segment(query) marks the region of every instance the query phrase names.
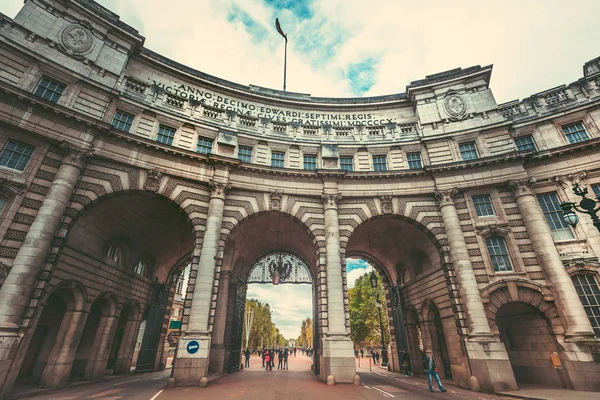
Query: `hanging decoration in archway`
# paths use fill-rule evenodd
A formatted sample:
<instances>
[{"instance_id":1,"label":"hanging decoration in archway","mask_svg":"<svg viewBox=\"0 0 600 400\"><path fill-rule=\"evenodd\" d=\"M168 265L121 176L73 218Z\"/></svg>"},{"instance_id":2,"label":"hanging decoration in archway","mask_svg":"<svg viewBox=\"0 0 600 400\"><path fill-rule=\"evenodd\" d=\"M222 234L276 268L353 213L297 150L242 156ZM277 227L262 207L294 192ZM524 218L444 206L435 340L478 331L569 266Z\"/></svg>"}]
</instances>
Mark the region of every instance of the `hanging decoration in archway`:
<instances>
[{"instance_id":1,"label":"hanging decoration in archway","mask_svg":"<svg viewBox=\"0 0 600 400\"><path fill-rule=\"evenodd\" d=\"M298 258L292 254L283 252L276 252L268 255L260 259L253 267L249 275L248 283L272 283L275 285L287 283L302 284L312 284L312 278L308 267Z\"/></svg>"}]
</instances>

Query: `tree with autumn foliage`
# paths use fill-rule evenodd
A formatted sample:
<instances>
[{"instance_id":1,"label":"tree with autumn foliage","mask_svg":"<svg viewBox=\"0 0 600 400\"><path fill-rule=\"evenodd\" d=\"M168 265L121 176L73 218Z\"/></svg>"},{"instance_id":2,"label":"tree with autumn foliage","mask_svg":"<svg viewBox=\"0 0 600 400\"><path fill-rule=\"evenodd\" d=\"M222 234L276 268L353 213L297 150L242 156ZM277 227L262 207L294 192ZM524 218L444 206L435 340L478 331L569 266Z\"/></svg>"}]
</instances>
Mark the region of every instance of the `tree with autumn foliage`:
<instances>
[{"instance_id":1,"label":"tree with autumn foliage","mask_svg":"<svg viewBox=\"0 0 600 400\"><path fill-rule=\"evenodd\" d=\"M390 337L388 323L388 318L386 307L385 293L383 287L381 278L376 272L378 279L379 287L375 288L371 288L370 276L369 272L363 275L356 280L354 287L348 290L349 301L351 336L354 343L361 347L381 347L381 333L376 298L378 294L382 305L381 313L383 324L385 341L386 345L389 343Z\"/></svg>"},{"instance_id":2,"label":"tree with autumn foliage","mask_svg":"<svg viewBox=\"0 0 600 400\"><path fill-rule=\"evenodd\" d=\"M247 299L245 305L245 314L252 310L254 313L253 323L250 329L249 343L245 344L246 332L246 328L245 323L243 329L243 346L253 349L257 349L263 347L282 347L287 345L287 341L272 321L272 312L268 303L263 303L255 299Z\"/></svg>"},{"instance_id":3,"label":"tree with autumn foliage","mask_svg":"<svg viewBox=\"0 0 600 400\"><path fill-rule=\"evenodd\" d=\"M296 346L302 348L314 348L313 339L313 323L311 319L312 318L308 318L304 320L303 319L301 327L301 332L299 336L296 341Z\"/></svg>"}]
</instances>

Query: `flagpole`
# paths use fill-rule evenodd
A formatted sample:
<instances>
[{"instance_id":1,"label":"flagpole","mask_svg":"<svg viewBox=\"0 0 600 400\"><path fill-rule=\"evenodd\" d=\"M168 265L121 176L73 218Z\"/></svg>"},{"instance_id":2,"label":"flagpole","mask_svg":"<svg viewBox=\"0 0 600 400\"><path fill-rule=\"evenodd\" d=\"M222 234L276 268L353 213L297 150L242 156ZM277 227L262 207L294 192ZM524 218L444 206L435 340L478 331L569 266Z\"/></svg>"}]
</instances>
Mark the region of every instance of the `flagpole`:
<instances>
[{"instance_id":1,"label":"flagpole","mask_svg":"<svg viewBox=\"0 0 600 400\"><path fill-rule=\"evenodd\" d=\"M286 73L287 55L287 36L285 39L285 43L284 60L284 76L283 87L283 91L286 91Z\"/></svg>"}]
</instances>

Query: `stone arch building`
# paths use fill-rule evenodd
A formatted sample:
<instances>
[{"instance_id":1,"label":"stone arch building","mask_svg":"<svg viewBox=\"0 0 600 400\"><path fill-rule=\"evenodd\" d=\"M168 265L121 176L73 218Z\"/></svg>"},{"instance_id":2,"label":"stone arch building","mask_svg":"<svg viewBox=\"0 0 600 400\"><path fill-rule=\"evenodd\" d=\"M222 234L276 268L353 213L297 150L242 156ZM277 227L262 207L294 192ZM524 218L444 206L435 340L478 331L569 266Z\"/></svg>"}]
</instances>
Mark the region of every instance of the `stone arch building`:
<instances>
[{"instance_id":1,"label":"stone arch building","mask_svg":"<svg viewBox=\"0 0 600 400\"><path fill-rule=\"evenodd\" d=\"M460 385L490 391L515 388L520 383L555 384L576 389L599 390L600 301L598 294L599 233L585 215L574 229L562 222L559 203L577 200L570 187L576 183L600 195L600 58L585 63L580 80L498 106L489 88L491 65L446 71L409 84L405 93L370 98L332 99L236 84L208 75L165 58L144 47L144 36L92 0L29 0L14 20L0 14L0 398L9 394L17 381L60 387L71 379L94 379L110 373L164 369L170 309L181 270L191 264L173 376L178 385L197 385L202 377L225 370L234 351L232 315L252 263L272 251L285 251L304 261L312 273L317 338L316 371L322 380L332 375L338 383L351 382L355 372L349 322L345 259L356 255L372 262L384 278L391 335L391 367L398 371L404 351L418 365L421 347L431 347L442 362L444 375ZM536 333L544 340L531 352L531 339Z\"/></svg>"}]
</instances>

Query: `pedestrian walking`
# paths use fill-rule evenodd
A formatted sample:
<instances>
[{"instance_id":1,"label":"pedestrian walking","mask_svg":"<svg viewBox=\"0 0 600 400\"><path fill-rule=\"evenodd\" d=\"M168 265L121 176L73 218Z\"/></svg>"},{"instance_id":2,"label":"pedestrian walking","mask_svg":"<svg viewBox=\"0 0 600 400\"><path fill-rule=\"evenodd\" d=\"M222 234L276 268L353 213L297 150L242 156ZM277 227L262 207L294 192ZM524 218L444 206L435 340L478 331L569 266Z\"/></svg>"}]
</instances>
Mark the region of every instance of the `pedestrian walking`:
<instances>
[{"instance_id":1,"label":"pedestrian walking","mask_svg":"<svg viewBox=\"0 0 600 400\"><path fill-rule=\"evenodd\" d=\"M371 355L373 362L374 365L377 365L376 360L375 351L373 350L371 350Z\"/></svg>"},{"instance_id":2,"label":"pedestrian walking","mask_svg":"<svg viewBox=\"0 0 600 400\"><path fill-rule=\"evenodd\" d=\"M423 359L423 367L425 372L428 376L428 380L429 388L430 392L434 392L432 385L432 377L435 379L441 392L445 392L447 391L443 386L440 380L437 370L436 363L433 357L431 350L427 349L425 352L425 356Z\"/></svg>"},{"instance_id":3,"label":"pedestrian walking","mask_svg":"<svg viewBox=\"0 0 600 400\"><path fill-rule=\"evenodd\" d=\"M278 352L278 364L277 369L283 369L283 352L280 348Z\"/></svg>"},{"instance_id":4,"label":"pedestrian walking","mask_svg":"<svg viewBox=\"0 0 600 400\"><path fill-rule=\"evenodd\" d=\"M266 365L266 371L270 371L272 370L271 365L271 356L269 352L267 352L265 357Z\"/></svg>"},{"instance_id":5,"label":"pedestrian walking","mask_svg":"<svg viewBox=\"0 0 600 400\"><path fill-rule=\"evenodd\" d=\"M267 350L263 348L262 352L261 350L262 364L263 369L265 366L266 351Z\"/></svg>"},{"instance_id":6,"label":"pedestrian walking","mask_svg":"<svg viewBox=\"0 0 600 400\"><path fill-rule=\"evenodd\" d=\"M295 346L293 352L294 350L294 357L296 357L297 349Z\"/></svg>"},{"instance_id":7,"label":"pedestrian walking","mask_svg":"<svg viewBox=\"0 0 600 400\"><path fill-rule=\"evenodd\" d=\"M361 358L364 358L364 349L361 348L360 350Z\"/></svg>"},{"instance_id":8,"label":"pedestrian walking","mask_svg":"<svg viewBox=\"0 0 600 400\"><path fill-rule=\"evenodd\" d=\"M283 357L284 361L284 369L288 370L288 355L289 357L288 349L285 349Z\"/></svg>"},{"instance_id":9,"label":"pedestrian walking","mask_svg":"<svg viewBox=\"0 0 600 400\"><path fill-rule=\"evenodd\" d=\"M354 354L355 354L355 358L358 358L358 351L359 350L355 349Z\"/></svg>"},{"instance_id":10,"label":"pedestrian walking","mask_svg":"<svg viewBox=\"0 0 600 400\"><path fill-rule=\"evenodd\" d=\"M379 351L376 351L375 354L376 360L376 364L379 365L380 358L380 354Z\"/></svg>"},{"instance_id":11,"label":"pedestrian walking","mask_svg":"<svg viewBox=\"0 0 600 400\"><path fill-rule=\"evenodd\" d=\"M249 349L250 348L246 348L246 349L244 353L245 359L245 363L244 367L250 367L250 357L251 353Z\"/></svg>"}]
</instances>

